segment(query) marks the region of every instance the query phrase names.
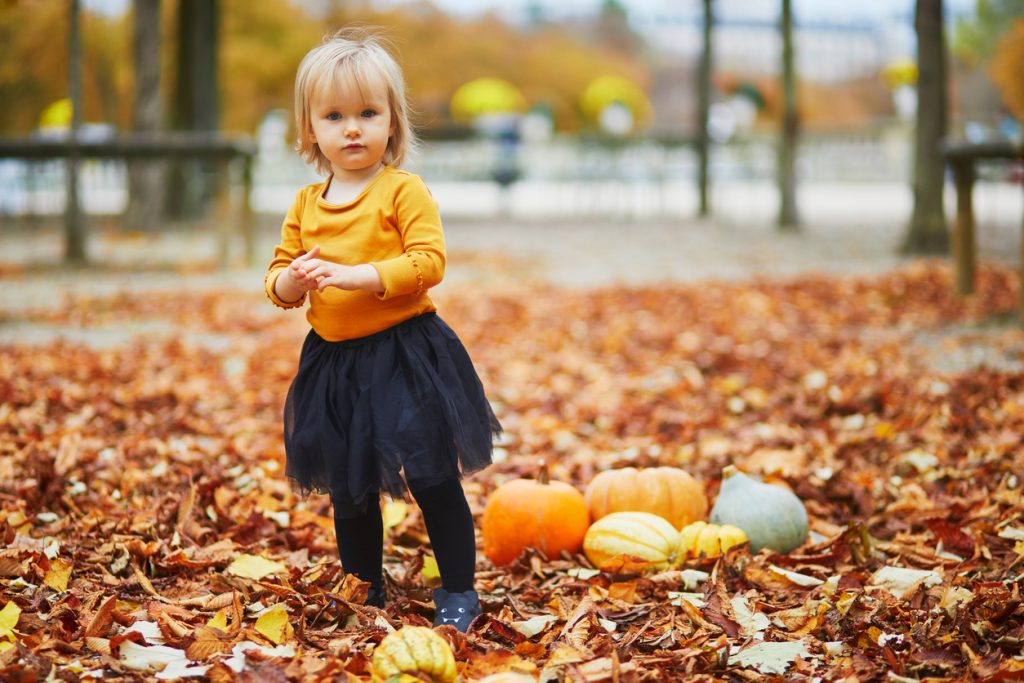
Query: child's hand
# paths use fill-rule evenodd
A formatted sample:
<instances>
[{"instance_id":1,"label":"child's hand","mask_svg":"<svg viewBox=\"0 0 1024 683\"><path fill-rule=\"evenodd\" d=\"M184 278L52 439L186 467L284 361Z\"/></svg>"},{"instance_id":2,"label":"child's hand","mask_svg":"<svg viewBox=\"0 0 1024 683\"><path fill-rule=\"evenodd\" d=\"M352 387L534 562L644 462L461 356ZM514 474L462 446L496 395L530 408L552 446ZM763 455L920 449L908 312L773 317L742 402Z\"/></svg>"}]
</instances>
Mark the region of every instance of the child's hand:
<instances>
[{"instance_id":1,"label":"child's hand","mask_svg":"<svg viewBox=\"0 0 1024 683\"><path fill-rule=\"evenodd\" d=\"M285 272L291 284L303 293L317 289L317 279L306 274L309 269L309 262L315 259L319 252L320 248L317 244L309 251L293 260Z\"/></svg>"},{"instance_id":2,"label":"child's hand","mask_svg":"<svg viewBox=\"0 0 1024 683\"><path fill-rule=\"evenodd\" d=\"M311 258L300 266L306 277L313 279L315 288L322 292L329 287L335 287L345 290L355 290L361 288L358 267L340 264L317 258Z\"/></svg>"}]
</instances>

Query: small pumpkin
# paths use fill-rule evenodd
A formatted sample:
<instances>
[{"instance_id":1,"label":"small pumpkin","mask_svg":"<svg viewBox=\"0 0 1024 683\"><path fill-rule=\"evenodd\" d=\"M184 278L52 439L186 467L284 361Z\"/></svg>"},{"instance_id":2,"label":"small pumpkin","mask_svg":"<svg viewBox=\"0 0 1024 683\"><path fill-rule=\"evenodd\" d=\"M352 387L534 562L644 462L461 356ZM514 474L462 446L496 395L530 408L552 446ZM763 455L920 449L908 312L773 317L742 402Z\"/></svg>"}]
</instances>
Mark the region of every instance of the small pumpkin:
<instances>
[{"instance_id":1,"label":"small pumpkin","mask_svg":"<svg viewBox=\"0 0 1024 683\"><path fill-rule=\"evenodd\" d=\"M527 674L509 671L489 675L476 681L476 683L534 683L537 679Z\"/></svg>"},{"instance_id":2,"label":"small pumpkin","mask_svg":"<svg viewBox=\"0 0 1024 683\"><path fill-rule=\"evenodd\" d=\"M541 466L536 480L518 479L504 483L492 492L485 507L481 525L484 554L496 565L505 565L515 560L528 547L538 548L547 558L556 558L563 550L572 553L579 552L590 521L584 496L575 488L565 482L550 481L546 464Z\"/></svg>"},{"instance_id":3,"label":"small pumpkin","mask_svg":"<svg viewBox=\"0 0 1024 683\"><path fill-rule=\"evenodd\" d=\"M784 488L754 480L731 465L723 469L723 479L718 497L710 515L710 522L717 524L731 524L743 530L749 539L752 553L766 547L785 554L800 546L808 535L808 523L806 510L803 504L795 494Z\"/></svg>"},{"instance_id":4,"label":"small pumpkin","mask_svg":"<svg viewBox=\"0 0 1024 683\"><path fill-rule=\"evenodd\" d=\"M417 676L425 675L437 683L452 683L456 677L456 666L454 656L448 643L430 628L418 626L406 626L387 635L375 649L371 665L371 679L376 683L404 675Z\"/></svg>"},{"instance_id":5,"label":"small pumpkin","mask_svg":"<svg viewBox=\"0 0 1024 683\"><path fill-rule=\"evenodd\" d=\"M664 518L647 512L614 512L603 517L588 528L583 544L584 553L590 562L600 570L612 573L635 573L651 570L665 569L678 563L679 532Z\"/></svg>"},{"instance_id":6,"label":"small pumpkin","mask_svg":"<svg viewBox=\"0 0 1024 683\"><path fill-rule=\"evenodd\" d=\"M680 556L687 558L698 558L702 556L709 558L719 557L727 550L748 540L743 530L735 526L727 524L723 525L709 524L703 521L698 521L690 524L682 529L680 533Z\"/></svg>"},{"instance_id":7,"label":"small pumpkin","mask_svg":"<svg viewBox=\"0 0 1024 683\"><path fill-rule=\"evenodd\" d=\"M624 511L640 511L660 515L678 529L706 516L708 504L703 486L684 470L668 466L640 469L629 467L600 472L591 481L586 490L585 496L592 520L596 521L610 513Z\"/></svg>"}]
</instances>

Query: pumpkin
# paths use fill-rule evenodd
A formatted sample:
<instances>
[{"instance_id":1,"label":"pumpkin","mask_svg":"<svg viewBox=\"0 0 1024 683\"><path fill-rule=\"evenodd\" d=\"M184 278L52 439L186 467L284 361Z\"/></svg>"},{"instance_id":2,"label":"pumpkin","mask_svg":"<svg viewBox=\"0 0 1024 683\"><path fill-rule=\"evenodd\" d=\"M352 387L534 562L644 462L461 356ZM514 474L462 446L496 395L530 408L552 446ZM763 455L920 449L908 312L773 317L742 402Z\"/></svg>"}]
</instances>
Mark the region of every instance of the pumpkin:
<instances>
[{"instance_id":1,"label":"pumpkin","mask_svg":"<svg viewBox=\"0 0 1024 683\"><path fill-rule=\"evenodd\" d=\"M585 495L592 520L596 521L610 513L624 511L640 511L655 514L666 519L677 529L706 516L708 505L703 486L684 470L672 467L659 467L642 469L626 468L602 471L593 478L587 488Z\"/></svg>"},{"instance_id":2,"label":"pumpkin","mask_svg":"<svg viewBox=\"0 0 1024 683\"><path fill-rule=\"evenodd\" d=\"M731 547L746 542L747 537L743 530L735 526L727 524L723 525L709 524L703 521L698 521L690 524L682 529L680 533L680 556L687 558L698 558L702 556L709 558L718 557Z\"/></svg>"},{"instance_id":3,"label":"pumpkin","mask_svg":"<svg viewBox=\"0 0 1024 683\"><path fill-rule=\"evenodd\" d=\"M376 683L406 674L412 676L426 676L437 683L452 683L456 677L456 666L453 653L447 642L430 628L418 626L406 626L396 631L388 634L374 650L371 667L371 679Z\"/></svg>"},{"instance_id":4,"label":"pumpkin","mask_svg":"<svg viewBox=\"0 0 1024 683\"><path fill-rule=\"evenodd\" d=\"M723 479L718 497L710 515L710 522L717 524L731 524L743 530L749 539L751 551L755 552L764 547L785 553L799 547L807 537L808 525L806 509L798 497L787 489L755 480L740 472L731 464L723 470Z\"/></svg>"},{"instance_id":5,"label":"pumpkin","mask_svg":"<svg viewBox=\"0 0 1024 683\"><path fill-rule=\"evenodd\" d=\"M537 679L527 674L509 671L489 675L484 678L478 679L475 683L534 683Z\"/></svg>"},{"instance_id":6,"label":"pumpkin","mask_svg":"<svg viewBox=\"0 0 1024 683\"><path fill-rule=\"evenodd\" d=\"M555 558L564 551L571 553L579 552L590 521L584 496L575 488L565 482L550 481L546 465L542 465L536 480L518 479L507 482L498 487L490 496L484 510L481 527L484 553L496 566L513 562L528 547L538 548L547 558Z\"/></svg>"},{"instance_id":7,"label":"pumpkin","mask_svg":"<svg viewBox=\"0 0 1024 683\"><path fill-rule=\"evenodd\" d=\"M612 573L636 573L654 569L664 569L676 564L680 538L677 530L665 518L646 512L614 512L603 517L588 528L583 544L584 553L590 562L600 570Z\"/></svg>"}]
</instances>

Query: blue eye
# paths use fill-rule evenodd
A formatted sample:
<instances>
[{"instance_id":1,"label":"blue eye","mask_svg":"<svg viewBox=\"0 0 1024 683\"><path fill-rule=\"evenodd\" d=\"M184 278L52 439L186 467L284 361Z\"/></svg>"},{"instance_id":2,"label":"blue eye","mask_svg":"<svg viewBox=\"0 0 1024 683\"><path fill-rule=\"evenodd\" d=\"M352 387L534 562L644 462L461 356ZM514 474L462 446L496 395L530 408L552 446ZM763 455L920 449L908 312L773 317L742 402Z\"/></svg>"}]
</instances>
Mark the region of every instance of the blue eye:
<instances>
[{"instance_id":1,"label":"blue eye","mask_svg":"<svg viewBox=\"0 0 1024 683\"><path fill-rule=\"evenodd\" d=\"M340 119L341 118L339 113L335 112L330 112L326 117L327 120L335 121Z\"/></svg>"},{"instance_id":2,"label":"blue eye","mask_svg":"<svg viewBox=\"0 0 1024 683\"><path fill-rule=\"evenodd\" d=\"M370 118L376 115L376 112L372 110L365 110L360 114L364 118Z\"/></svg>"}]
</instances>

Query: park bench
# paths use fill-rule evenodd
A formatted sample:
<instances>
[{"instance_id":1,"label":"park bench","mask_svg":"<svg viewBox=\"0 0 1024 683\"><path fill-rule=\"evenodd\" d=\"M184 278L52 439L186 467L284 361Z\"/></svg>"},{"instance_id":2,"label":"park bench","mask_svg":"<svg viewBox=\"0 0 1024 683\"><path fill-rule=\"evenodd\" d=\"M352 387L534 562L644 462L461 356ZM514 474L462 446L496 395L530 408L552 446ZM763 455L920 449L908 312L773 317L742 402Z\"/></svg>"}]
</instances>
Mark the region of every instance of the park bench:
<instances>
[{"instance_id":1,"label":"park bench","mask_svg":"<svg viewBox=\"0 0 1024 683\"><path fill-rule=\"evenodd\" d=\"M957 293L967 295L974 291L976 256L975 220L973 206L973 189L977 174L977 167L979 163L995 160L1024 161L1024 145L1007 142L990 142L986 143L949 143L944 146L944 155L952 171L956 194L956 216L952 247L955 264ZM1024 241L1022 239L1020 271L1020 296L1018 310L1020 321L1024 325Z\"/></svg>"},{"instance_id":2,"label":"park bench","mask_svg":"<svg viewBox=\"0 0 1024 683\"><path fill-rule=\"evenodd\" d=\"M226 165L237 158L242 162L241 176L242 195L237 207L235 221L224 221L219 231L218 250L221 262L226 263L232 229L243 237L245 261L252 264L255 254L253 219L250 202L253 183L253 166L257 150L254 142L249 137L187 132L140 135L126 134L95 140L60 138L0 138L0 158L36 161L76 158L81 160L92 159L208 160ZM222 184L220 197L225 200L226 192Z\"/></svg>"}]
</instances>

